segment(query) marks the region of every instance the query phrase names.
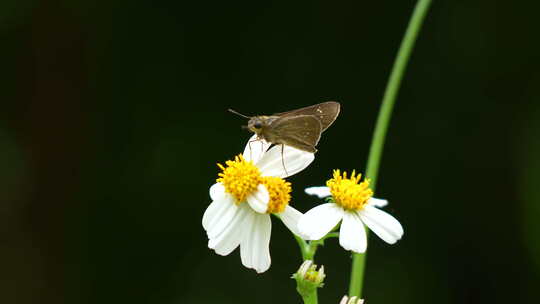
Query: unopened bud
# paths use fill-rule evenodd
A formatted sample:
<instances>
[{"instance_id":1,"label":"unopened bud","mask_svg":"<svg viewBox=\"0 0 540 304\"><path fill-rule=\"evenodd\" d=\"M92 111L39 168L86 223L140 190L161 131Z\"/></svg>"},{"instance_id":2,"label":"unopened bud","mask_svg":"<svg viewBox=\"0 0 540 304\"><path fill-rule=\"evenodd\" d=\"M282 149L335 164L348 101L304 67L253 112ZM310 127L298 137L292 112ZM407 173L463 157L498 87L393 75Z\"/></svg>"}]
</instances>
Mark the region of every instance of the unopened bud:
<instances>
[{"instance_id":1,"label":"unopened bud","mask_svg":"<svg viewBox=\"0 0 540 304\"><path fill-rule=\"evenodd\" d=\"M317 284L322 286L322 283L326 275L325 276L324 270L324 266L321 266L317 272L317 268L316 270L317 265L313 264L313 261L309 260L305 260L299 268L297 272L293 276L293 278L307 281Z\"/></svg>"},{"instance_id":2,"label":"unopened bud","mask_svg":"<svg viewBox=\"0 0 540 304\"><path fill-rule=\"evenodd\" d=\"M297 284L297 291L304 299L315 296L316 298L316 290L324 285L323 282L326 276L324 272L324 266L321 266L317 272L317 265L313 264L313 261L309 260L305 260L299 268L297 272L292 275L292 278L296 280Z\"/></svg>"},{"instance_id":3,"label":"unopened bud","mask_svg":"<svg viewBox=\"0 0 540 304\"><path fill-rule=\"evenodd\" d=\"M307 260L302 263L297 272L297 274L302 276L303 277L305 276L310 268L313 264L313 261L309 260Z\"/></svg>"}]
</instances>

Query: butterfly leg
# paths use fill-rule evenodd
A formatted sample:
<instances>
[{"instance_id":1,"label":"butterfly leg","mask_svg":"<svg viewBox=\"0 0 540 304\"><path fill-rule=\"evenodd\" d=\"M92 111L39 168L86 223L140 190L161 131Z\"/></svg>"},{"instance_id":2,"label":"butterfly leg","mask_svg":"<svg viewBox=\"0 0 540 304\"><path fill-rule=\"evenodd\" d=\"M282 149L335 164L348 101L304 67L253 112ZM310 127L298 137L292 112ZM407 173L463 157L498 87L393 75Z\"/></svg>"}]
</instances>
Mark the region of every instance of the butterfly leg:
<instances>
[{"instance_id":1,"label":"butterfly leg","mask_svg":"<svg viewBox=\"0 0 540 304\"><path fill-rule=\"evenodd\" d=\"M252 142L256 142L262 140L259 138L252 140L248 142L249 149L250 151L250 159L253 159L252 152L251 144ZM261 153L265 152L263 150L263 145L261 145Z\"/></svg>"},{"instance_id":2,"label":"butterfly leg","mask_svg":"<svg viewBox=\"0 0 540 304\"><path fill-rule=\"evenodd\" d=\"M281 153L282 163L284 170L286 174L287 177L289 175L285 166L284 159L284 144L281 144Z\"/></svg>"}]
</instances>

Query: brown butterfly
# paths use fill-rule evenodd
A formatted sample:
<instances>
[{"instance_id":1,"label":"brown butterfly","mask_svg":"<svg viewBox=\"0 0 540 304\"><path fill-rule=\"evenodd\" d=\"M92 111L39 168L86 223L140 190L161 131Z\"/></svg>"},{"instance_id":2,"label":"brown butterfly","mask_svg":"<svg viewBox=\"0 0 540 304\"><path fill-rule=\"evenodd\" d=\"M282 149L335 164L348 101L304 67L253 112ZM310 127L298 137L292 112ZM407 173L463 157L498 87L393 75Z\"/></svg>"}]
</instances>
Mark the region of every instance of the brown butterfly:
<instances>
[{"instance_id":1,"label":"brown butterfly","mask_svg":"<svg viewBox=\"0 0 540 304\"><path fill-rule=\"evenodd\" d=\"M273 144L287 145L297 149L313 153L317 151L315 147L319 142L322 132L326 130L336 119L340 111L340 105L338 102L330 101L290 111L266 116L265 115L249 117L229 109L229 111L249 119L247 126L249 130L257 134L258 138L263 139Z\"/></svg>"}]
</instances>

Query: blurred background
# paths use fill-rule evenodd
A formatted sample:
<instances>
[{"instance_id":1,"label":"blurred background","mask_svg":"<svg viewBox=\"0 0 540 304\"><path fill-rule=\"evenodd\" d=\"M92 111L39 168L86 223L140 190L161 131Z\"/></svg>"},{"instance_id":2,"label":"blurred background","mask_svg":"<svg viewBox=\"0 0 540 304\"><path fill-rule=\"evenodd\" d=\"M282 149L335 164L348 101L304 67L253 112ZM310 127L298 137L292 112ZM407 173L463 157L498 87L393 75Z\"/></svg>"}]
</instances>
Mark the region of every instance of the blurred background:
<instances>
[{"instance_id":1,"label":"blurred background","mask_svg":"<svg viewBox=\"0 0 540 304\"><path fill-rule=\"evenodd\" d=\"M276 113L329 100L342 102L342 114L321 140L314 164L289 180L293 183L293 206L305 212L319 202L303 193L303 187L324 184L334 168L364 170L375 119L390 69L415 1L285 1L261 2L1 0L0 13L0 302L5 304L50 303L301 303L291 276L302 260L295 242L281 223L274 221L271 246L272 268L261 275L241 266L238 250L224 258L209 250L200 218L210 202L208 190L218 174L217 164L242 151L249 134L239 127L247 121L225 111L230 107L248 115ZM393 247L371 236L364 296L371 303L537 303L540 280L540 53L538 4L532 2L482 1L434 1L406 71L387 139L376 196L390 200L388 210L405 226L405 237ZM321 303L337 303L348 287L350 256L332 239L319 251L317 263L326 265L327 281L319 296Z\"/></svg>"}]
</instances>

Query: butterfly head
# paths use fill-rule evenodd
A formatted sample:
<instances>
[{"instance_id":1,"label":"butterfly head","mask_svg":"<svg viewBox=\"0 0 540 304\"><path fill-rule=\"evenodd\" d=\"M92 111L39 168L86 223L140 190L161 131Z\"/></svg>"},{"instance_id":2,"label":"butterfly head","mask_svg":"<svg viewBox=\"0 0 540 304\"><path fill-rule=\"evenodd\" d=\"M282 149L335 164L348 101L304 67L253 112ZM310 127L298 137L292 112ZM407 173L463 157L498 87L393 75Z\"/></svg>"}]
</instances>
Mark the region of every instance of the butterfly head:
<instances>
[{"instance_id":1,"label":"butterfly head","mask_svg":"<svg viewBox=\"0 0 540 304\"><path fill-rule=\"evenodd\" d=\"M247 128L258 135L262 132L263 128L267 125L267 117L263 116L256 116L249 119L248 123Z\"/></svg>"}]
</instances>

